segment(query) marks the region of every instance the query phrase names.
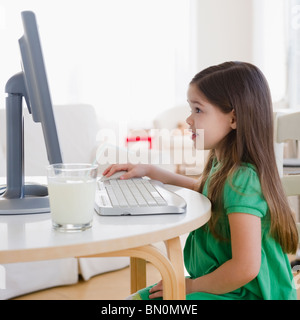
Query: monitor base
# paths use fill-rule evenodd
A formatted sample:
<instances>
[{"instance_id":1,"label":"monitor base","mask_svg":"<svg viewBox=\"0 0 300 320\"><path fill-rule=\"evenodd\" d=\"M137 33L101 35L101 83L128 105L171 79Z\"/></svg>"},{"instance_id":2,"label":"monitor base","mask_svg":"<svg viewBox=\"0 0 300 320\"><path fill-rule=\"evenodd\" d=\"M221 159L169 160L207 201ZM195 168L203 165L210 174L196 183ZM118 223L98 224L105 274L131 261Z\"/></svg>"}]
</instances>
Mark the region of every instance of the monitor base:
<instances>
[{"instance_id":1,"label":"monitor base","mask_svg":"<svg viewBox=\"0 0 300 320\"><path fill-rule=\"evenodd\" d=\"M48 196L42 197L37 197L29 196L24 198L18 199L7 199L0 197L0 215L13 215L32 214L45 213L50 212L49 200Z\"/></svg>"},{"instance_id":2,"label":"monitor base","mask_svg":"<svg viewBox=\"0 0 300 320\"><path fill-rule=\"evenodd\" d=\"M40 185L36 185L30 184L24 186L25 194L24 198L9 198L5 196L5 192L0 198L0 215L19 215L30 214L49 213L50 211L49 199L47 189L47 187Z\"/></svg>"}]
</instances>

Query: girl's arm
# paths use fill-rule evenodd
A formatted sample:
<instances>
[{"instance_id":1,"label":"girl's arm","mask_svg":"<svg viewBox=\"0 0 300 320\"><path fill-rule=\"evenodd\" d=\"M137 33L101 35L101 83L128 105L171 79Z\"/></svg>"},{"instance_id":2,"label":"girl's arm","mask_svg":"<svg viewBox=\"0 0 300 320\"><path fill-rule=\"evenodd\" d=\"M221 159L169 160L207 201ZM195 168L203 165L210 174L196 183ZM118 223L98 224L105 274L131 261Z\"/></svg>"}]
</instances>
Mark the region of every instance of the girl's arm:
<instances>
[{"instance_id":1,"label":"girl's arm","mask_svg":"<svg viewBox=\"0 0 300 320\"><path fill-rule=\"evenodd\" d=\"M199 292L205 292L215 294L224 294L235 290L243 286L255 278L259 272L261 261L261 223L260 218L253 215L242 213L233 213L229 215L229 219L231 235L232 253L232 258L223 264L213 272L195 279L186 279L186 293ZM163 292L163 287L161 282L150 290L151 295L148 297L153 298L162 296Z\"/></svg>"},{"instance_id":2,"label":"girl's arm","mask_svg":"<svg viewBox=\"0 0 300 320\"><path fill-rule=\"evenodd\" d=\"M229 219L231 235L232 254L232 258L226 262L217 269L211 273L193 280L187 281L187 293L196 292L206 292L216 294L224 294L235 290L243 286L255 278L259 272L261 261L261 222L260 218L250 214L240 213L234 213L229 215Z\"/></svg>"},{"instance_id":3,"label":"girl's arm","mask_svg":"<svg viewBox=\"0 0 300 320\"><path fill-rule=\"evenodd\" d=\"M128 179L136 177L140 177L147 176L152 179L160 181L167 184L170 184L190 189L195 190L197 183L197 179L187 177L182 175L171 172L153 165L145 164L139 164L135 165L131 164L115 164L117 165L112 165L106 169L103 173L104 176L108 177L118 171L124 171L122 170L128 171L119 178L122 179Z\"/></svg>"}]
</instances>

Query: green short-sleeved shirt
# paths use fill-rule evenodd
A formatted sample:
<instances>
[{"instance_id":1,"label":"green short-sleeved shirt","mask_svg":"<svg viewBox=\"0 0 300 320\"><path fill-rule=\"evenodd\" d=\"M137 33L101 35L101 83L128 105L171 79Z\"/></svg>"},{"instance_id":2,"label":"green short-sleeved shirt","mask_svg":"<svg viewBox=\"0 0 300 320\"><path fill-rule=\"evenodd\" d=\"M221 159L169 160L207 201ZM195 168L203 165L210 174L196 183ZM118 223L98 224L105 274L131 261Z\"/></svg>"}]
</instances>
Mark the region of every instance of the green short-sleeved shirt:
<instances>
[{"instance_id":1,"label":"green short-sleeved shirt","mask_svg":"<svg viewBox=\"0 0 300 320\"><path fill-rule=\"evenodd\" d=\"M224 186L223 199L223 214L220 219L222 226L222 231L228 236L230 236L229 221L227 215L235 212L252 214L261 218L262 232L261 265L258 276L253 280L244 286L232 292L219 296L201 293L193 293L187 296L192 299L201 299L207 297L213 299L296 299L296 291L293 287L293 278L290 265L286 254L284 254L281 247L269 234L270 223L269 218L268 206L262 194L260 182L255 167L249 164L243 164L235 173L232 180L227 180ZM221 241L212 236L206 225L192 232L191 232L187 240L184 250L184 259L186 267L192 278L197 278L213 271L225 262L231 258L231 245L230 241ZM208 180L204 187L203 194L207 196ZM218 169L216 164L211 170L211 174Z\"/></svg>"},{"instance_id":2,"label":"green short-sleeved shirt","mask_svg":"<svg viewBox=\"0 0 300 320\"><path fill-rule=\"evenodd\" d=\"M228 214L237 212L242 213L252 214L261 218L262 232L261 261L261 266L258 276L253 280L244 286L232 292L221 295L217 295L200 292L192 293L185 296L189 300L202 300L207 299L211 300L228 299L264 299L277 300L296 299L296 291L293 286L293 278L290 265L286 254L284 254L279 244L270 236L269 232L270 224L269 220L268 206L262 194L260 182L255 167L249 164L243 164L235 173L232 180L227 180L224 186L222 215L219 220L221 224L223 235L226 235L230 240L230 231L228 218ZM231 245L230 241L220 241L213 236L206 225L190 233L186 242L184 250L184 260L186 268L192 278L200 277L213 271L231 258ZM207 192L210 176L218 169L218 165L215 163L211 170L210 175L204 187L203 194L207 196ZM148 299L149 291L150 287L149 287L138 292L141 299Z\"/></svg>"}]
</instances>

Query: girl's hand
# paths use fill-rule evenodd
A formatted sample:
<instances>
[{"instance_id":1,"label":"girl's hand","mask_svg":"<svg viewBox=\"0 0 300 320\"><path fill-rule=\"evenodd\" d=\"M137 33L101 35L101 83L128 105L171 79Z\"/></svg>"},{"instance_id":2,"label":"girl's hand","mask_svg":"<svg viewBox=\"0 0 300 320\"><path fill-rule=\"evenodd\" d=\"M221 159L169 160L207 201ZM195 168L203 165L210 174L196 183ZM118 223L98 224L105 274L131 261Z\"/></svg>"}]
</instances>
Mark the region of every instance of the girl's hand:
<instances>
[{"instance_id":1,"label":"girl's hand","mask_svg":"<svg viewBox=\"0 0 300 320\"><path fill-rule=\"evenodd\" d=\"M109 177L115 173L119 171L127 171L127 173L124 173L120 178L121 180L140 177L147 176L150 170L150 165L144 164L139 164L135 165L131 164L114 164L105 169L103 173L103 176Z\"/></svg>"},{"instance_id":2,"label":"girl's hand","mask_svg":"<svg viewBox=\"0 0 300 320\"><path fill-rule=\"evenodd\" d=\"M150 299L161 297L163 297L163 283L161 279L158 283L149 290L150 295L149 296ZM192 287L193 281L193 279L187 278L186 279L186 294L194 292L193 291Z\"/></svg>"},{"instance_id":3,"label":"girl's hand","mask_svg":"<svg viewBox=\"0 0 300 320\"><path fill-rule=\"evenodd\" d=\"M163 284L161 279L158 283L149 290L150 295L149 296L150 299L156 298L163 297Z\"/></svg>"},{"instance_id":4,"label":"girl's hand","mask_svg":"<svg viewBox=\"0 0 300 320\"><path fill-rule=\"evenodd\" d=\"M195 186L199 184L196 179L185 176L178 174L172 172L150 164L135 164L137 165L129 164L115 164L110 166L103 172L103 176L108 178L115 173L119 171L128 171L119 178L123 180L125 179L136 178L147 176L151 179L160 181L166 184L170 184L195 190Z\"/></svg>"}]
</instances>

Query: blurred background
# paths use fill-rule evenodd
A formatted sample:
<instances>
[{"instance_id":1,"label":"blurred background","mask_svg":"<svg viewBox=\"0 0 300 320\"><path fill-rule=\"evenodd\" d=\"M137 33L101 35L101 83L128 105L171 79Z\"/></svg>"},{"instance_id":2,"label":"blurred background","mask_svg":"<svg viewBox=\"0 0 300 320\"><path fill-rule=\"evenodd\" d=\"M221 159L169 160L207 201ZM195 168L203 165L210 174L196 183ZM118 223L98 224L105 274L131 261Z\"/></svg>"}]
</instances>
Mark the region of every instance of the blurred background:
<instances>
[{"instance_id":1,"label":"blurred background","mask_svg":"<svg viewBox=\"0 0 300 320\"><path fill-rule=\"evenodd\" d=\"M274 104L283 107L297 107L299 103L299 50L300 0L108 0L0 0L0 108L5 108L5 85L10 76L21 70L18 40L22 35L22 28L20 12L24 10L31 10L36 13L52 98L53 104L87 103L94 106L98 115L108 123L127 121L130 128L149 128L156 115L160 112L186 103L186 93L188 84L192 77L203 68L229 60L240 60L250 62L259 66L265 74L270 84Z\"/></svg>"}]
</instances>

